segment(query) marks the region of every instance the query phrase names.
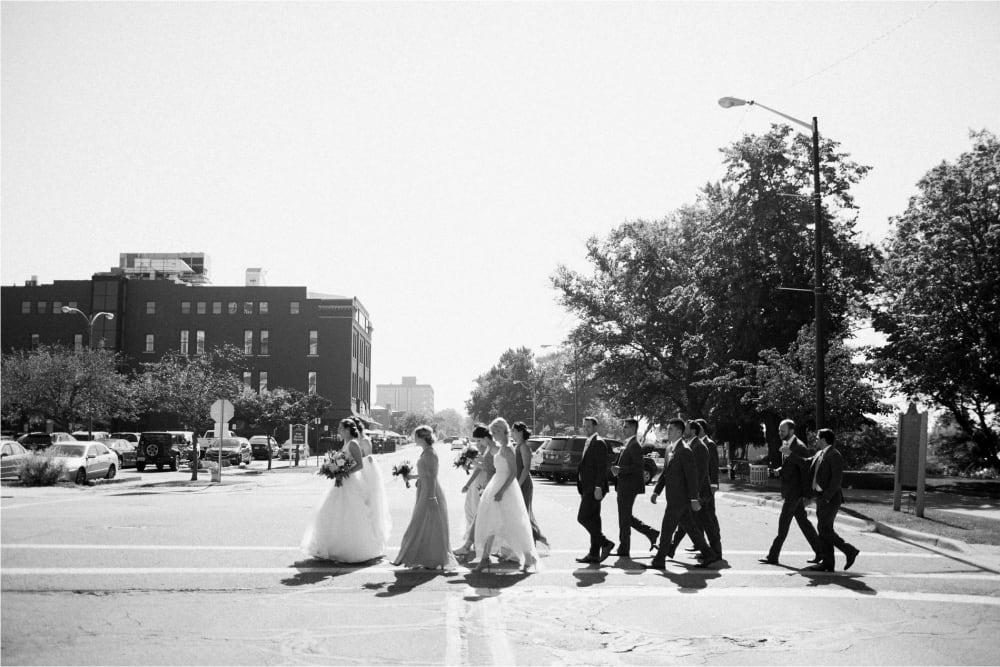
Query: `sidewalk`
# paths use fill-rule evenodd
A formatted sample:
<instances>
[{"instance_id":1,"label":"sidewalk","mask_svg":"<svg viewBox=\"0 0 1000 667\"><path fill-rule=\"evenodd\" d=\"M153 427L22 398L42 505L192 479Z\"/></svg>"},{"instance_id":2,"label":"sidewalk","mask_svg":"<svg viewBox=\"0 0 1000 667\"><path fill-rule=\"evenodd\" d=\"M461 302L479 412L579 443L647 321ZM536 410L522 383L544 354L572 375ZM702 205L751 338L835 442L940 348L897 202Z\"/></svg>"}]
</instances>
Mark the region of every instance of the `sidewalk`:
<instances>
[{"instance_id":1,"label":"sidewalk","mask_svg":"<svg viewBox=\"0 0 1000 667\"><path fill-rule=\"evenodd\" d=\"M924 517L919 517L907 510L908 492L904 491L900 512L893 511L893 491L859 489L844 489L845 500L836 522L859 530L877 533L948 555L967 557L981 567L1000 572L1000 497L993 495L970 495L968 486L940 483L926 491ZM745 482L722 479L717 497L736 503L754 504L779 510L782 504L779 479L768 479L766 485L753 485ZM810 517L815 522L815 506L811 503L806 507ZM940 489L964 490L968 493L955 493ZM986 493L992 493L994 486L985 486Z\"/></svg>"}]
</instances>

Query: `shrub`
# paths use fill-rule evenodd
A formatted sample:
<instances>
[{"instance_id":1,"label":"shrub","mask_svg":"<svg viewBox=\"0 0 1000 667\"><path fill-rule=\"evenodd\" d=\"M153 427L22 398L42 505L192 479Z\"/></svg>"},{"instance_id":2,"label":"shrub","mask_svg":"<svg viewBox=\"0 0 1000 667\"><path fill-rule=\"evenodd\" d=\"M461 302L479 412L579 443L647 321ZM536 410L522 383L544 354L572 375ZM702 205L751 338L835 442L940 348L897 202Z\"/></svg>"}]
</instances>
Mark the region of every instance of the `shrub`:
<instances>
[{"instance_id":1,"label":"shrub","mask_svg":"<svg viewBox=\"0 0 1000 667\"><path fill-rule=\"evenodd\" d=\"M55 484L63 472L62 466L50 457L33 453L22 462L19 472L19 480L23 486L50 486Z\"/></svg>"},{"instance_id":2,"label":"shrub","mask_svg":"<svg viewBox=\"0 0 1000 667\"><path fill-rule=\"evenodd\" d=\"M895 472L895 465L881 462L869 462L863 466L863 471L870 472L886 472L890 473Z\"/></svg>"}]
</instances>

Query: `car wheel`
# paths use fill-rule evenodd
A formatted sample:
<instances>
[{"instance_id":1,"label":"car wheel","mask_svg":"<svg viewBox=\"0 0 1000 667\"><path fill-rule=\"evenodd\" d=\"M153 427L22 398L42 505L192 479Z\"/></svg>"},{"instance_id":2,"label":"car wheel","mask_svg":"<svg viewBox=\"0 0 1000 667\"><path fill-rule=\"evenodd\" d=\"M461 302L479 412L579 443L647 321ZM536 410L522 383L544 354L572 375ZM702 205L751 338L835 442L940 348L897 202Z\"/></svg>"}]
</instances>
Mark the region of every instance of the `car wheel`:
<instances>
[{"instance_id":1,"label":"car wheel","mask_svg":"<svg viewBox=\"0 0 1000 667\"><path fill-rule=\"evenodd\" d=\"M644 484L649 484L652 480L652 476L651 472L647 469L644 469L643 474Z\"/></svg>"},{"instance_id":2,"label":"car wheel","mask_svg":"<svg viewBox=\"0 0 1000 667\"><path fill-rule=\"evenodd\" d=\"M80 468L77 472L74 480L76 484L83 485L87 485L87 474L85 468Z\"/></svg>"},{"instance_id":3,"label":"car wheel","mask_svg":"<svg viewBox=\"0 0 1000 667\"><path fill-rule=\"evenodd\" d=\"M108 479L113 479L116 475L116 466L112 464L109 468L105 478Z\"/></svg>"},{"instance_id":4,"label":"car wheel","mask_svg":"<svg viewBox=\"0 0 1000 667\"><path fill-rule=\"evenodd\" d=\"M171 471L176 471L178 468L178 460L176 456L170 460L170 462L169 467Z\"/></svg>"},{"instance_id":5,"label":"car wheel","mask_svg":"<svg viewBox=\"0 0 1000 667\"><path fill-rule=\"evenodd\" d=\"M143 463L138 463L137 462L136 467L137 472L143 472L145 469L145 464Z\"/></svg>"}]
</instances>

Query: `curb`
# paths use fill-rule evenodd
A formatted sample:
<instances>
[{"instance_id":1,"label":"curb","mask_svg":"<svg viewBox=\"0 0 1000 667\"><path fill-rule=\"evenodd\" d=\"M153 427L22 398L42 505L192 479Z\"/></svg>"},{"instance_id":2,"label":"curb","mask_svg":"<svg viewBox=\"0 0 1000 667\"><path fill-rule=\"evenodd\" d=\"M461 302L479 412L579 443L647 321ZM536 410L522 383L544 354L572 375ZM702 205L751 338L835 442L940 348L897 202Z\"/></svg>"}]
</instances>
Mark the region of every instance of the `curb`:
<instances>
[{"instance_id":1,"label":"curb","mask_svg":"<svg viewBox=\"0 0 1000 667\"><path fill-rule=\"evenodd\" d=\"M864 532L873 532L888 537L905 541L918 543L922 546L929 546L965 554L970 552L965 543L953 539L891 525L881 521L865 520L847 515L840 514L837 518L838 524L851 526ZM782 502L767 498L731 492L716 493L716 497L752 505L763 506L780 510ZM815 521L815 507L807 507L806 510L810 517Z\"/></svg>"}]
</instances>

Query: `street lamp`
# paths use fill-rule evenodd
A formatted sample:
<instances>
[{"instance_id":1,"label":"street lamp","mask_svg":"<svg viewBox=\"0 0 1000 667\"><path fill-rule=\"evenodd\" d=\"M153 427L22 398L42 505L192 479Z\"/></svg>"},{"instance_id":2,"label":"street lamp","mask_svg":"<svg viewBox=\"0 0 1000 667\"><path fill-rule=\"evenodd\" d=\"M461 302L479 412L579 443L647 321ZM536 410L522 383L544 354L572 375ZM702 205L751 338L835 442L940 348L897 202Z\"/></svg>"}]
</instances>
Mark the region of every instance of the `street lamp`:
<instances>
[{"instance_id":1,"label":"street lamp","mask_svg":"<svg viewBox=\"0 0 1000 667\"><path fill-rule=\"evenodd\" d=\"M733 97L723 97L717 101L722 108L746 105L756 105L811 131L812 141L814 224L814 244L815 248L814 271L815 335L815 417L817 430L824 427L825 417L825 387L823 305L823 251L822 210L821 206L818 119L814 116L810 124L752 100L748 101Z\"/></svg>"},{"instance_id":2,"label":"street lamp","mask_svg":"<svg viewBox=\"0 0 1000 667\"><path fill-rule=\"evenodd\" d=\"M109 312L101 311L89 317L79 309L73 307L65 306L61 310L63 314L75 313L79 314L88 324L88 348L93 350L93 328L96 321L102 317L106 317L109 321L114 320L114 314ZM92 401L90 381L90 377L88 373L88 438L92 439L93 427Z\"/></svg>"}]
</instances>

